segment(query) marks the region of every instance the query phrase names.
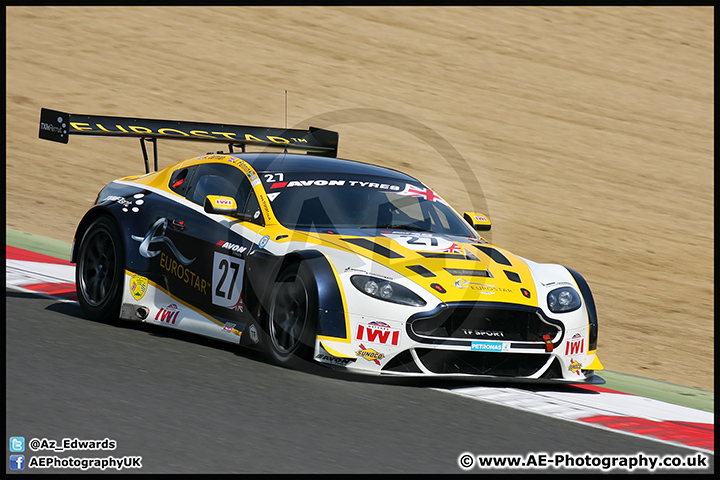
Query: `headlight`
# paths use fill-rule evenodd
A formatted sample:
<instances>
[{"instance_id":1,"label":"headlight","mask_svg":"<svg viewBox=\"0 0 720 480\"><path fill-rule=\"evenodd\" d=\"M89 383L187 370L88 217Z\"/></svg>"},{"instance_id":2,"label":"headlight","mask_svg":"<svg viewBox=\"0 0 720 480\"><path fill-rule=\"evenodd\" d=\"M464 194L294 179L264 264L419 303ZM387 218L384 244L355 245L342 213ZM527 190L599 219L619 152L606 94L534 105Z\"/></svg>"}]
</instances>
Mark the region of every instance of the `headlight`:
<instances>
[{"instance_id":1,"label":"headlight","mask_svg":"<svg viewBox=\"0 0 720 480\"><path fill-rule=\"evenodd\" d=\"M580 295L576 290L570 287L562 287L551 291L547 296L547 301L550 311L554 313L564 313L576 310L580 307L582 303Z\"/></svg>"},{"instance_id":2,"label":"headlight","mask_svg":"<svg viewBox=\"0 0 720 480\"><path fill-rule=\"evenodd\" d=\"M378 278L364 275L353 275L350 280L356 288L363 293L369 296L377 299L399 304L420 307L426 305L426 302L416 294L407 288L399 284Z\"/></svg>"}]
</instances>

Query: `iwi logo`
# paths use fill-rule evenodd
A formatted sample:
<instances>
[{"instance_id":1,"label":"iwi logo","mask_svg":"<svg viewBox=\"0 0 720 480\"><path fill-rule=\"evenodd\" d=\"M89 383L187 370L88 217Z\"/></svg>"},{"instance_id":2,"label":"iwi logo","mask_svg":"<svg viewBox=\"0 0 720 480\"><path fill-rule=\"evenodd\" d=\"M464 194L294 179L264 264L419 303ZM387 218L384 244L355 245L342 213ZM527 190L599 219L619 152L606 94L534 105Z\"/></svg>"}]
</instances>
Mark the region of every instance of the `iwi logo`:
<instances>
[{"instance_id":1,"label":"iwi logo","mask_svg":"<svg viewBox=\"0 0 720 480\"><path fill-rule=\"evenodd\" d=\"M180 312L180 310L178 306L174 304L170 304L170 305L162 307L160 309L156 315L154 320L169 324L175 325Z\"/></svg>"},{"instance_id":2,"label":"iwi logo","mask_svg":"<svg viewBox=\"0 0 720 480\"><path fill-rule=\"evenodd\" d=\"M373 321L366 324L358 324L358 327L356 339L374 343L380 343L386 345L390 344L396 346L399 344L400 330L392 328L386 323L379 321Z\"/></svg>"},{"instance_id":3,"label":"iwi logo","mask_svg":"<svg viewBox=\"0 0 720 480\"><path fill-rule=\"evenodd\" d=\"M584 338L581 334L577 333L571 338L567 341L565 355L575 355L584 353Z\"/></svg>"}]
</instances>

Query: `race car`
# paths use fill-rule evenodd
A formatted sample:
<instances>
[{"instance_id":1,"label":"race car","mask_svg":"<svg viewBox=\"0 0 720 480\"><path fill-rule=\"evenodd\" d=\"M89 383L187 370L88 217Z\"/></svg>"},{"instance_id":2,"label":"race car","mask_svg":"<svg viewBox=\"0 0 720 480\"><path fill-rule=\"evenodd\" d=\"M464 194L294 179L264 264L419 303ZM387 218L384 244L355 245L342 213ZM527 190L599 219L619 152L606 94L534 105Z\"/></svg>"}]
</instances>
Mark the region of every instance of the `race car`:
<instances>
[{"instance_id":1,"label":"race car","mask_svg":"<svg viewBox=\"0 0 720 480\"><path fill-rule=\"evenodd\" d=\"M337 157L339 133L312 127L302 130L73 114L42 108L39 138L66 143L71 135L140 138L146 173L120 178L104 186L76 229L72 251L79 305L90 319L140 321L197 334L261 350L280 366L300 367L306 362L317 362L333 369L370 375L436 377L601 384L605 381L595 373L603 368L597 356L598 320L591 290L580 273L560 265L535 263L487 241L480 235L492 226L486 214L475 212L458 213L438 194L414 177L393 169ZM158 169L158 139L227 143L228 152L210 152ZM153 145L154 167L152 172L146 142Z\"/></svg>"}]
</instances>

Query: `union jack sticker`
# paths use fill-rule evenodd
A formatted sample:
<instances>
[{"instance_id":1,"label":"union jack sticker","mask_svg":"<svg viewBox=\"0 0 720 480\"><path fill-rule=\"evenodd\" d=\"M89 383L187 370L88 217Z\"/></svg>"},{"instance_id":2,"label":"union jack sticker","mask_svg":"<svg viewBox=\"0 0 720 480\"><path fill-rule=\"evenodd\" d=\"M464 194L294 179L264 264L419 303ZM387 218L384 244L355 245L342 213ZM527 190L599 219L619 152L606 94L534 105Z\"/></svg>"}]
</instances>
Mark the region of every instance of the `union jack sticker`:
<instances>
[{"instance_id":1,"label":"union jack sticker","mask_svg":"<svg viewBox=\"0 0 720 480\"><path fill-rule=\"evenodd\" d=\"M242 291L237 302L231 307L228 307L236 311L243 312L243 306L244 306L243 302Z\"/></svg>"},{"instance_id":2,"label":"union jack sticker","mask_svg":"<svg viewBox=\"0 0 720 480\"><path fill-rule=\"evenodd\" d=\"M398 192L398 194L403 195L415 197L424 199L428 201L439 202L447 205L447 202L429 188L426 188L409 184L407 183L405 188L402 192Z\"/></svg>"},{"instance_id":3,"label":"union jack sticker","mask_svg":"<svg viewBox=\"0 0 720 480\"><path fill-rule=\"evenodd\" d=\"M449 247L441 251L444 252L451 253L464 254L464 250L461 246L456 243L451 243L453 244Z\"/></svg>"}]
</instances>

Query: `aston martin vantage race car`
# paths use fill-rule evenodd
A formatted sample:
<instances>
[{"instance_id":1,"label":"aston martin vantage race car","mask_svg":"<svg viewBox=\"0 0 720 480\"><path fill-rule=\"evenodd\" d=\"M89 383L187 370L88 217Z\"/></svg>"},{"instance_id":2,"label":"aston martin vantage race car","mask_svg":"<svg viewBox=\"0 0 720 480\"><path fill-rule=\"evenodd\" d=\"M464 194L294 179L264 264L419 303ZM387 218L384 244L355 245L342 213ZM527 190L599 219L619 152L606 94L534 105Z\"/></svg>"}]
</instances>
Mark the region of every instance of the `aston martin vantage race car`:
<instances>
[{"instance_id":1,"label":"aston martin vantage race car","mask_svg":"<svg viewBox=\"0 0 720 480\"><path fill-rule=\"evenodd\" d=\"M280 365L295 366L308 361L345 371L377 375L515 379L542 382L605 383L595 372L604 369L596 356L598 324L592 293L580 273L560 265L533 263L485 240L480 234L490 229L490 219L478 212L457 213L443 198L417 179L393 169L337 158L338 133L323 129L285 129L71 114L42 108L39 138L66 143L72 134L140 138L146 173L117 179L104 187L77 227L72 250L79 304L90 319L142 321L259 349ZM203 154L158 170L157 139L226 143L229 151ZM154 172L150 167L147 143L153 146ZM262 147L259 152L247 152L248 145Z\"/></svg>"}]
</instances>

